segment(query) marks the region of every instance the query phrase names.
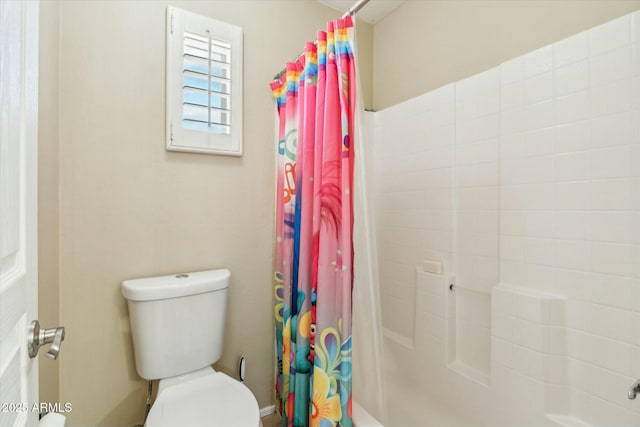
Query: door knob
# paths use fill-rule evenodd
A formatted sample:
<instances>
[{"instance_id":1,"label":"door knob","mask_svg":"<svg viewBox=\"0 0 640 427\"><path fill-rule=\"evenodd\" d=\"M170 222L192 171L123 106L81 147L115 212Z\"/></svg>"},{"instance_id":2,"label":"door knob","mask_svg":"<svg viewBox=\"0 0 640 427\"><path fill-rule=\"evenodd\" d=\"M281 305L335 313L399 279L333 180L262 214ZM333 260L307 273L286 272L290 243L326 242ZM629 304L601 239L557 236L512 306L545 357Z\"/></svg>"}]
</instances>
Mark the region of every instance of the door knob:
<instances>
[{"instance_id":1,"label":"door knob","mask_svg":"<svg viewBox=\"0 0 640 427\"><path fill-rule=\"evenodd\" d=\"M61 344L65 337L65 328L62 327L47 329L40 328L40 324L37 320L33 320L30 326L28 336L28 349L30 358L34 358L37 354L41 346L47 344L51 344L46 356L52 359L57 359L60 350Z\"/></svg>"},{"instance_id":2,"label":"door knob","mask_svg":"<svg viewBox=\"0 0 640 427\"><path fill-rule=\"evenodd\" d=\"M635 399L638 393L640 393L640 380L638 380L634 382L634 383L631 387L628 392L628 398L631 399Z\"/></svg>"}]
</instances>

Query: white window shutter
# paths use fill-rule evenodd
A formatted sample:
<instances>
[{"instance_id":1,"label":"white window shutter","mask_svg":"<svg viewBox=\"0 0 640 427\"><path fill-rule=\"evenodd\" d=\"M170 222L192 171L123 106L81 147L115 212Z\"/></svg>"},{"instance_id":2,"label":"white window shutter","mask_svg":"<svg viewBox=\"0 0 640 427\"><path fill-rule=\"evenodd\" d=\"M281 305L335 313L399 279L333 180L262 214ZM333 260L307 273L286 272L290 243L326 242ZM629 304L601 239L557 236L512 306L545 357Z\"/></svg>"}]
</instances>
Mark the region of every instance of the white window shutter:
<instances>
[{"instance_id":1,"label":"white window shutter","mask_svg":"<svg viewBox=\"0 0 640 427\"><path fill-rule=\"evenodd\" d=\"M229 155L242 155L242 28L173 7L167 7L167 60L166 64L167 128L166 150Z\"/></svg>"}]
</instances>

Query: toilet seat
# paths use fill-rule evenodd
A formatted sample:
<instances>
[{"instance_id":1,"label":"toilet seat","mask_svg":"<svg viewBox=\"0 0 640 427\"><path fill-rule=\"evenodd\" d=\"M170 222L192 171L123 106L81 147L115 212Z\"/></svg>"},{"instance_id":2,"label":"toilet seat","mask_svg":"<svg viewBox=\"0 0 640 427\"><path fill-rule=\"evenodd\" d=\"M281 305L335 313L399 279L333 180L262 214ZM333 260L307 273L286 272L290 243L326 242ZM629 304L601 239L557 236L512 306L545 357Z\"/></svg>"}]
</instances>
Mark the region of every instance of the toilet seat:
<instances>
[{"instance_id":1,"label":"toilet seat","mask_svg":"<svg viewBox=\"0 0 640 427\"><path fill-rule=\"evenodd\" d=\"M205 375L197 375L186 380L170 383L161 384L158 396L148 415L145 427L245 427L260 426L259 408L256 399L248 388L243 384L220 372L216 372L209 368Z\"/></svg>"}]
</instances>

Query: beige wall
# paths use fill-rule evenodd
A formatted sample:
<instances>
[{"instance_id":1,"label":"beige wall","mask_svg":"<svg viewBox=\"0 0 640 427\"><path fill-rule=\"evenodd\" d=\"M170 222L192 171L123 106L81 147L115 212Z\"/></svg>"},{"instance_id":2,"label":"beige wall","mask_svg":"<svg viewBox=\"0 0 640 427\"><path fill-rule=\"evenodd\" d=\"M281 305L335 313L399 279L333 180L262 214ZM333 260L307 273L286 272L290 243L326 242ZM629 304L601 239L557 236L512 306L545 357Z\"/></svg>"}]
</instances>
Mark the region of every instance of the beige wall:
<instances>
[{"instance_id":1,"label":"beige wall","mask_svg":"<svg viewBox=\"0 0 640 427\"><path fill-rule=\"evenodd\" d=\"M224 355L218 368L234 372L240 354L247 358L247 382L262 408L273 402L272 235L274 183L274 104L267 83L329 19L334 19L339 13L311 1L253 1L167 2L161 1L119 2L42 2L41 12L40 231L40 316L46 325L63 324L68 330L59 362L42 361L41 400L71 402L74 410L68 415L68 426L131 426L143 421L146 386L135 371L126 303L119 290L122 279L223 267L232 271ZM238 25L244 28L244 156L240 158L174 153L164 151L164 28L167 3ZM372 99L372 27L365 23L359 26L363 81L369 106Z\"/></svg>"},{"instance_id":2,"label":"beige wall","mask_svg":"<svg viewBox=\"0 0 640 427\"><path fill-rule=\"evenodd\" d=\"M536 49L640 8L640 0L491 0L410 0L374 26L374 109L380 110L449 83L457 81L493 67L506 60Z\"/></svg>"},{"instance_id":3,"label":"beige wall","mask_svg":"<svg viewBox=\"0 0 640 427\"><path fill-rule=\"evenodd\" d=\"M60 326L59 305L59 205L58 201L59 189L59 138L58 92L59 42L59 2L42 2L40 6L40 17L39 40L40 47L39 70L39 104L38 131L39 135L38 170L38 204L39 208L38 221L39 317L40 325L47 328ZM40 385L40 400L44 402L59 402L59 363L41 355L39 359Z\"/></svg>"}]
</instances>

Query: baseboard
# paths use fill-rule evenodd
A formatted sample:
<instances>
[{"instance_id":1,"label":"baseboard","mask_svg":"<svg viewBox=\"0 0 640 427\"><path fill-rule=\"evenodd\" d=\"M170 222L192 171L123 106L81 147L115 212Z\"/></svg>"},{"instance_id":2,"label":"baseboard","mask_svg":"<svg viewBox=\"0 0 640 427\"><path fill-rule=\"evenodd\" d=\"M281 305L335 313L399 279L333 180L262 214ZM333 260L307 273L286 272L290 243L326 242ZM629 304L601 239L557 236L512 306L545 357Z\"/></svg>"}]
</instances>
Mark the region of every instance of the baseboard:
<instances>
[{"instance_id":1,"label":"baseboard","mask_svg":"<svg viewBox=\"0 0 640 427\"><path fill-rule=\"evenodd\" d=\"M260 409L260 416L261 418L265 416L269 415L275 412L275 405L271 405Z\"/></svg>"}]
</instances>

